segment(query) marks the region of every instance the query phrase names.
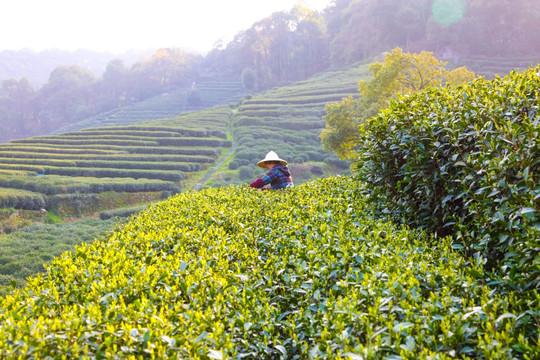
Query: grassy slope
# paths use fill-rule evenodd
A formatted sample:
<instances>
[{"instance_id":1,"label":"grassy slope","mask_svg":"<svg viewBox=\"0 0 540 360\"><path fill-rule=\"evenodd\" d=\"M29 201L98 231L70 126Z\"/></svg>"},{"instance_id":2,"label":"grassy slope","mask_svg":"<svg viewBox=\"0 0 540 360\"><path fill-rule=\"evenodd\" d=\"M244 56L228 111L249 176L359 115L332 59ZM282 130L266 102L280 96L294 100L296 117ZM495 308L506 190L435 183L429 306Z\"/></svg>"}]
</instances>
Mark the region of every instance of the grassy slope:
<instances>
[{"instance_id":1,"label":"grassy slope","mask_svg":"<svg viewBox=\"0 0 540 360\"><path fill-rule=\"evenodd\" d=\"M44 271L46 264L50 264L51 260L67 251L73 251L76 245L93 242L96 238L114 229L115 220L104 221L97 219L87 219L76 223L62 224L50 224L27 227L9 234L0 234L0 295L6 295L13 281L19 286L25 285L27 277L33 276Z\"/></svg>"},{"instance_id":2,"label":"grassy slope","mask_svg":"<svg viewBox=\"0 0 540 360\"><path fill-rule=\"evenodd\" d=\"M491 79L498 75L502 77L508 74L513 70L523 71L530 67L540 63L540 59L537 57L518 57L520 56L512 58L507 57L505 58L488 58L484 57L470 58L466 58L446 59L449 67L458 67L465 66L476 74L484 77L488 79Z\"/></svg>"},{"instance_id":3,"label":"grassy slope","mask_svg":"<svg viewBox=\"0 0 540 360\"><path fill-rule=\"evenodd\" d=\"M168 353L180 350L176 345L185 344L181 353L190 357L251 352L263 357L296 354L303 356L361 354L383 357L393 353L412 358L437 353L439 358L468 355L479 358L507 358L528 352L532 356L538 355L538 347L515 332L519 322L511 313L518 299L513 293L507 297L497 296L486 287L481 267L460 258L445 244L433 244L424 236L372 222L365 212L363 201L337 180L329 179L300 187L286 197L249 192L244 189L214 190L186 194L158 206L162 211L146 213L111 238L110 244L101 243L79 249L75 256L57 260L45 278L33 281L26 291L36 295L37 305L27 314L31 318L52 310L45 320L52 328L32 330L33 338L55 339L50 347L43 350L47 355L64 347L75 353L71 340L63 341L67 334L89 345L88 351L97 351L97 344L126 344L124 355L148 351ZM79 291L78 303L83 307L81 314L67 306L75 299L67 300L62 275L75 269L69 264L89 265L99 263L114 266L114 261L99 260L110 248L118 250L118 257L127 254L133 279L144 279L139 288L107 288L105 276L113 276L106 268L92 268L87 286L98 286L92 289L77 285L70 289ZM70 316L73 311L76 318L105 320L86 327L63 328L54 316ZM208 313L207 291L214 292L214 299L228 299L233 308ZM162 299L180 303L181 310L197 319L185 323L172 313L167 313L171 308L158 302ZM0 319L17 319L21 309L14 311L14 299L8 298L0 307ZM165 276L167 269L187 271L182 276L196 286L188 292L175 279ZM161 308L167 315L165 323L158 324L151 319L148 309ZM0 343L18 335L1 328ZM167 256L164 251L174 244L174 254L184 256L178 261ZM158 264L151 262L156 254L163 254L164 263ZM274 217L265 211L276 204L280 207ZM175 332L174 328L188 326L187 334ZM207 275L220 278L215 284L207 282ZM276 279L271 287L260 287L269 279ZM226 242L209 241L221 235L225 235ZM159 227L140 227L146 220ZM170 289L178 289L177 298L172 299ZM23 291L17 301L29 301ZM118 301L127 301L128 309L123 309ZM147 328L136 324L146 318ZM261 251L266 254L265 263L261 265ZM110 306L120 306L120 311L108 310ZM226 284L241 292L227 291ZM208 252L205 243L218 252ZM92 303L105 305L101 309L93 307ZM242 304L237 302L239 294L244 296ZM254 257L244 255L249 248ZM248 317L268 314L261 319ZM136 243L141 251L132 252ZM350 246L344 253L340 246ZM350 237L354 243L341 240ZM24 351L25 344L16 351Z\"/></svg>"},{"instance_id":4,"label":"grassy slope","mask_svg":"<svg viewBox=\"0 0 540 360\"><path fill-rule=\"evenodd\" d=\"M366 67L353 68L347 70L324 73L289 87L277 88L253 97L250 105L249 101L244 103L244 108L261 103L267 108L272 107L284 109L291 112L307 108L315 109L321 117L324 112L324 104L315 100L329 92L335 94L343 93L343 89L353 93L357 82L360 77L367 76ZM211 114L215 111L210 109L206 111L201 111L189 113L175 118L140 123L141 126L179 126L197 129L201 124L206 127L214 128L220 131L227 131L228 118L220 119ZM324 176L332 175L335 170L323 162L308 161L302 164L291 164L297 182L302 182L316 176L310 171L314 165L320 165L324 171ZM229 170L228 165L233 159L229 159L216 172L210 184L225 185L229 183L245 183L247 179L238 181L238 170ZM249 133L257 135L259 130L267 130L268 127L276 129L274 121L286 121L292 118L286 114L269 120L264 129L256 126L246 127L250 130L237 138L249 143ZM28 273L15 272L16 276L3 271L4 278L9 280L2 282L6 284L10 279L17 279L19 284L24 283L24 278ZM190 188L196 181L201 179L207 169L196 173L184 182ZM27 264L23 258L18 258L14 261L19 265L13 265L19 268L25 268L34 266ZM291 154L304 152L300 145L295 148L286 144L279 149L290 147L292 150ZM320 122L321 118L314 119L311 115L300 118L303 122ZM297 104L293 106L289 102L308 98L307 104ZM255 157L264 155L265 149L260 148L260 153L255 153ZM238 121L241 116L240 112L236 112L234 118ZM279 104L283 99L287 99L289 103ZM100 150L104 152L115 152L115 150ZM10 238L15 238L17 234L11 234ZM5 176L7 172L3 171L0 175ZM259 176L257 172L253 172L253 176ZM53 256L58 256L60 252L55 252ZM481 69L482 64L479 60L478 65ZM65 188L71 186L60 185ZM295 117L293 122L299 119ZM221 153L226 153L225 149ZM251 159L248 163L252 164ZM287 153L282 156L286 157Z\"/></svg>"},{"instance_id":5,"label":"grassy slope","mask_svg":"<svg viewBox=\"0 0 540 360\"><path fill-rule=\"evenodd\" d=\"M222 148L230 148L230 140L226 139L231 108L227 106L220 106L196 113L192 113L161 121L157 121L130 126L96 128L54 136L47 136L18 140L0 146L0 168L4 168L1 186L44 193L48 195L70 192L69 186L76 187L76 191L88 193L99 192L101 188L114 191L170 191L174 186L178 187L178 182L196 172L207 169L218 157ZM141 179L136 182L148 184L147 189L137 184L125 184L130 178ZM30 172L43 173L47 176L31 176ZM162 180L162 183L146 180L146 178ZM10 204L18 202L11 196ZM85 179L91 186L85 186ZM67 176L74 180L69 182Z\"/></svg>"}]
</instances>

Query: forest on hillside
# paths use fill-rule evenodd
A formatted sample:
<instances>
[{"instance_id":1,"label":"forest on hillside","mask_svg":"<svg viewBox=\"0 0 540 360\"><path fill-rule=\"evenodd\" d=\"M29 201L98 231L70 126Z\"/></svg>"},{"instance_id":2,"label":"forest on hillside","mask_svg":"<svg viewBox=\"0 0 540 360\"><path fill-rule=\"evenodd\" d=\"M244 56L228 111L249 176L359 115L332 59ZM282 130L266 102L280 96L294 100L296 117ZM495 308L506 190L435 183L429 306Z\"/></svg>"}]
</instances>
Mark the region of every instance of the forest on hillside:
<instances>
[{"instance_id":1,"label":"forest on hillside","mask_svg":"<svg viewBox=\"0 0 540 360\"><path fill-rule=\"evenodd\" d=\"M3 130L0 142L46 133L63 126L101 113L179 88L190 88L201 76L228 77L241 80L248 91L258 91L304 79L331 68L337 68L375 57L396 47L412 52L431 51L438 57L452 61L466 57L539 59L540 34L537 30L540 19L540 3L534 0L409 0L336 0L320 13L298 5L287 12L277 12L253 24L250 28L238 33L229 44L219 44L205 56L197 55L178 49L159 49L150 59L138 62L128 67L120 59L112 60L100 76L76 65L65 64L53 70L47 83L36 90L26 77L3 79L0 89L0 124Z\"/></svg>"}]
</instances>

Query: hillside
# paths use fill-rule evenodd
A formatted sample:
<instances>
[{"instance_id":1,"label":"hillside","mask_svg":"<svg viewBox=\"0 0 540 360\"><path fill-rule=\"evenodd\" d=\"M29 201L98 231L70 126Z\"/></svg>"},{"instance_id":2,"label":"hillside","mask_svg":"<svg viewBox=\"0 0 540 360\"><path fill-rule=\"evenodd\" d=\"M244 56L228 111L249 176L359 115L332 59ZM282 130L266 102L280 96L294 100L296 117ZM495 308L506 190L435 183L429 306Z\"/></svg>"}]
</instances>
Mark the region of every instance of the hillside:
<instances>
[{"instance_id":1,"label":"hillside","mask_svg":"<svg viewBox=\"0 0 540 360\"><path fill-rule=\"evenodd\" d=\"M167 119L144 121L143 113L159 112L167 97L159 97L145 103L148 107L130 107L118 112L125 114L125 119L95 119L94 128L85 128L85 124L78 124L69 132L14 141L0 145L0 238L9 253L14 249L27 253L26 257L5 256L0 261L0 294L6 294L9 283L15 281L19 287L24 285L27 276L36 271L36 259L51 259L70 246L39 247L39 252L23 250L16 239L25 239L28 244L51 241L49 236L28 226L34 224L67 222L89 216L103 219L125 217L142 210L148 204L159 201L181 191L246 183L263 172L254 165L272 147L288 158L296 184L346 171L350 164L341 162L332 154L322 150L317 134L324 125L321 117L324 113L324 103L331 101L339 101L342 96L357 95L356 83L367 71L365 67L354 66L344 70L320 74L309 80L237 100L228 106L217 106L198 111L192 111ZM227 82L211 83L197 84L204 105L205 98L225 96L215 101L225 101L228 94L236 94ZM57 243L73 244L68 231L69 224L56 224L58 234ZM249 113L271 108L281 109L270 116ZM113 226L103 226L98 218L93 224L103 234ZM262 134L269 131L279 135L266 142ZM37 260L38 264L46 260Z\"/></svg>"},{"instance_id":2,"label":"hillside","mask_svg":"<svg viewBox=\"0 0 540 360\"><path fill-rule=\"evenodd\" d=\"M258 191L245 185L183 192L149 207L90 244L86 243L52 261L46 272L29 279L28 284L0 299L0 357L40 358L49 357L237 359L242 358L295 359L380 359L535 359L540 357L538 314L540 211L538 199L538 111L539 67L490 81L482 78L458 87L429 88L414 94L400 96L362 126L353 176L335 176L308 182L284 191ZM235 127L247 114L258 115L283 129L288 122L263 107L264 99L253 97L236 109L222 107L220 116L191 113L179 117L125 127L132 134L114 141L144 141L130 138L136 130L157 131L151 138L156 148L189 139L181 136L204 123L208 130L195 139L204 142L228 129L221 153L229 151L239 133ZM274 90L277 96L266 99L304 117L308 128L313 125L299 105L325 95L313 94L299 86ZM107 128L44 138L45 143L68 142L86 133L105 140ZM1 267L16 271L14 261ZM250 118L263 132L265 124ZM172 132L181 119L183 127Z\"/></svg>"},{"instance_id":3,"label":"hillside","mask_svg":"<svg viewBox=\"0 0 540 360\"><path fill-rule=\"evenodd\" d=\"M139 102L132 105L124 106L71 124L55 130L50 134L58 134L96 127L119 126L127 125L154 120L172 118L186 112L198 111L224 104L235 103L245 95L246 91L238 80L226 77L222 78L204 77L190 88L181 88L172 92L159 95Z\"/></svg>"},{"instance_id":4,"label":"hillside","mask_svg":"<svg viewBox=\"0 0 540 360\"><path fill-rule=\"evenodd\" d=\"M323 116L325 104L357 93L356 84L362 76L367 76L367 65L349 67L344 70L319 74L308 80L237 100L243 91L239 84L228 79L217 80L207 79L196 84L196 88L160 96L146 101L73 124L68 132L17 140L0 145L0 170L3 175L0 181L2 207L43 208L71 216L73 212L59 207L55 199L62 194L82 193L89 198L103 192L178 192L181 186L189 188L202 178L216 161L231 150L235 153L227 162L228 169L218 169L206 186L221 186L245 181L254 175L254 165L270 149L279 149L282 156L288 158L292 168L297 170L297 183L330 173L336 169L345 170L349 164L339 162L333 154L323 151L318 135L324 126ZM187 108L186 101L189 91L198 93L199 103L181 116L177 114ZM75 213L81 215L100 208L94 204L85 210L86 200ZM231 105L211 106L228 101ZM78 204L81 198L73 198ZM208 109L194 111L203 107Z\"/></svg>"},{"instance_id":5,"label":"hillside","mask_svg":"<svg viewBox=\"0 0 540 360\"><path fill-rule=\"evenodd\" d=\"M151 56L153 50L141 51L132 51L121 54L115 54L81 49L76 51L66 51L55 49L46 50L38 52L28 49L18 50L20 51L5 50L0 52L0 80L12 79L27 78L33 86L38 88L47 83L51 73L56 67L63 65L77 65L97 75L101 75L105 70L108 63L114 59L120 59L129 66L145 57Z\"/></svg>"},{"instance_id":6,"label":"hillside","mask_svg":"<svg viewBox=\"0 0 540 360\"><path fill-rule=\"evenodd\" d=\"M207 169L219 156L222 148L231 147L231 142L227 138L227 127L232 110L228 107L216 107L199 115L195 123L185 115L167 127L158 123L146 126L121 126L91 129L57 135L17 140L0 145L0 192L1 206L31 209L45 208L65 216L73 215L73 208L77 207L76 216L111 208L111 204L101 209L95 198L98 194L112 191L119 193L154 193L159 198L159 194L180 192L180 181L188 178L189 174Z\"/></svg>"},{"instance_id":7,"label":"hillside","mask_svg":"<svg viewBox=\"0 0 540 360\"><path fill-rule=\"evenodd\" d=\"M241 184L252 178L262 175L264 171L254 165L270 150L277 151L280 156L288 161L296 183L300 183L315 178L334 175L348 170L349 162L339 160L334 154L322 149L319 135L325 124L323 119L326 104L338 102L345 97L358 95L357 85L358 81L369 77L368 65L356 64L338 71L329 71L315 75L304 81L297 82L289 86L278 87L246 98L234 112L231 125L231 132L236 145L234 154L208 181L208 186L226 186L230 184Z\"/></svg>"},{"instance_id":8,"label":"hillside","mask_svg":"<svg viewBox=\"0 0 540 360\"><path fill-rule=\"evenodd\" d=\"M482 76L492 80L496 76L504 76L508 74L513 70L522 71L534 66L540 64L540 55L534 56L517 56L513 57L509 56L503 57L469 57L463 58L459 57L443 59L448 62L449 68L465 66L472 71L478 76Z\"/></svg>"}]
</instances>

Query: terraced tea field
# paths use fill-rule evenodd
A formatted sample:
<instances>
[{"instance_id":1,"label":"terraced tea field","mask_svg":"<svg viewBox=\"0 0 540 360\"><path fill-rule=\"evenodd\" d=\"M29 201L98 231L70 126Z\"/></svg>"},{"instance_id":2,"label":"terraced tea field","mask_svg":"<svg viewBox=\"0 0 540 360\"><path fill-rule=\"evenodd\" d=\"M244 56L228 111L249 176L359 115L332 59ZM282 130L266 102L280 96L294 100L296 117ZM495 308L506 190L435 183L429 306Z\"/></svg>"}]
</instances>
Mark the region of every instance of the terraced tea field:
<instances>
[{"instance_id":1,"label":"terraced tea field","mask_svg":"<svg viewBox=\"0 0 540 360\"><path fill-rule=\"evenodd\" d=\"M532 57L522 57L518 56L513 58L490 58L482 57L466 58L444 59L448 64L449 67L458 67L465 66L476 74L485 77L492 80L496 75L503 76L509 73L513 70L523 71L524 70L539 63L539 59L538 56Z\"/></svg>"},{"instance_id":2,"label":"terraced tea field","mask_svg":"<svg viewBox=\"0 0 540 360\"><path fill-rule=\"evenodd\" d=\"M228 103L235 103L244 96L246 91L238 80L223 78L216 79L204 77L192 87L182 88L172 92L156 96L134 104L118 108L63 127L53 132L53 134L61 134L95 127L124 126L153 120L174 118L184 113L198 111Z\"/></svg>"},{"instance_id":3,"label":"terraced tea field","mask_svg":"<svg viewBox=\"0 0 540 360\"><path fill-rule=\"evenodd\" d=\"M16 194L28 198L33 191L36 199L43 199L43 196L78 193L98 193L106 191L125 192L180 192L180 182L194 173L205 169L215 162L223 148L229 148L232 142L227 139L226 129L232 111L230 107L223 106L202 112L196 125L189 114L178 117L168 122L153 122L149 124L95 128L62 134L14 140L7 144L0 144L0 207L12 206L21 203ZM44 207L42 200L27 201L29 208ZM12 189L25 190L25 193L14 193ZM44 203L49 204L48 198Z\"/></svg>"},{"instance_id":4,"label":"terraced tea field","mask_svg":"<svg viewBox=\"0 0 540 360\"><path fill-rule=\"evenodd\" d=\"M299 183L315 177L333 175L337 172L347 171L349 163L338 159L334 154L323 150L319 136L324 127L325 104L338 102L349 96L358 97L358 81L369 77L368 65L357 65L344 70L322 73L307 80L298 82L291 85L277 88L246 98L238 108L233 117L232 132L237 145L234 158L228 164L228 168L221 169L210 180L210 184L216 186L245 183L249 179L262 175L262 170L255 166L258 160L262 159L269 150L273 150L289 162L295 181Z\"/></svg>"},{"instance_id":5,"label":"terraced tea field","mask_svg":"<svg viewBox=\"0 0 540 360\"><path fill-rule=\"evenodd\" d=\"M69 196L74 204L83 203L75 213L84 213L84 208L97 210L93 196L104 192L129 193L163 193L163 197L182 191L181 187L218 186L243 183L257 175L254 164L270 150L275 150L291 164L297 183L317 177L348 169L348 163L338 160L335 155L322 149L319 135L324 126L325 104L341 101L342 97L357 96L357 82L369 74L366 64L343 70L321 74L304 81L245 98L236 109L234 105L221 105L172 117L164 113L165 119L144 121L144 116L126 115L126 119L137 124L106 126L112 124L107 119L95 120L101 126L45 136L14 140L7 144L0 144L0 207L16 207L60 211L58 197L63 196L64 207L69 207ZM228 86L222 81L213 82L208 81L196 89L206 98L216 97L214 101L223 102L228 89L228 97L238 96L239 90L235 83ZM160 103L156 99L136 105L149 113L157 109L168 112L164 96ZM214 173L209 169L228 153L235 154ZM206 172L205 183L200 183Z\"/></svg>"}]
</instances>

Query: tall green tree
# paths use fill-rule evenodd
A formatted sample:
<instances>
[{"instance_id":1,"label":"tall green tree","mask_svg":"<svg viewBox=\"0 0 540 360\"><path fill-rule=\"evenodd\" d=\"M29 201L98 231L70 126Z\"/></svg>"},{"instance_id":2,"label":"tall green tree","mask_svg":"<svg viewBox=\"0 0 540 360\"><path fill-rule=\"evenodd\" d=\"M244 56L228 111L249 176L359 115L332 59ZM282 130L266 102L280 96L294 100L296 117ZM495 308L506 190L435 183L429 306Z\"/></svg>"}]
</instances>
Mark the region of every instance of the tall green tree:
<instances>
[{"instance_id":1,"label":"tall green tree","mask_svg":"<svg viewBox=\"0 0 540 360\"><path fill-rule=\"evenodd\" d=\"M256 72L251 68L245 68L242 72L241 77L241 81L244 88L250 91L256 90L257 86L257 79Z\"/></svg>"},{"instance_id":2,"label":"tall green tree","mask_svg":"<svg viewBox=\"0 0 540 360\"><path fill-rule=\"evenodd\" d=\"M54 69L50 76L48 83L40 89L37 96L40 103L40 119L42 127L46 130L52 129L66 124L70 122L80 120L92 114L92 108L95 107L94 87L96 79L94 75L89 71L78 66L60 66Z\"/></svg>"},{"instance_id":3,"label":"tall green tree","mask_svg":"<svg viewBox=\"0 0 540 360\"><path fill-rule=\"evenodd\" d=\"M36 118L37 111L35 97L35 92L29 81L25 77L18 80L12 79L3 80L0 89L0 126L2 129L0 136L0 141L6 141L13 137L18 138L23 137L32 132L37 127Z\"/></svg>"},{"instance_id":4,"label":"tall green tree","mask_svg":"<svg viewBox=\"0 0 540 360\"><path fill-rule=\"evenodd\" d=\"M108 63L105 71L102 76L101 87L102 85L102 91L100 91L100 105L105 109L115 108L121 106L125 100L126 92L129 87L129 68L125 65L123 61L119 59L115 59Z\"/></svg>"},{"instance_id":5,"label":"tall green tree","mask_svg":"<svg viewBox=\"0 0 540 360\"><path fill-rule=\"evenodd\" d=\"M431 52L423 52L419 54L404 53L401 48L397 48L385 55L384 61L371 64L369 68L373 76L369 81L360 81L358 85L360 97L355 99L350 97L339 103L327 105L327 114L324 118L326 123L326 127L321 134L322 145L326 150L333 151L342 159L349 159L354 157L354 143L359 133L358 126L361 122L376 115L379 110L385 108L391 100L399 94L415 93L429 87L436 87L448 84L453 85L470 81L474 78L474 74L463 67L450 72L445 67L447 63L436 59Z\"/></svg>"}]
</instances>

